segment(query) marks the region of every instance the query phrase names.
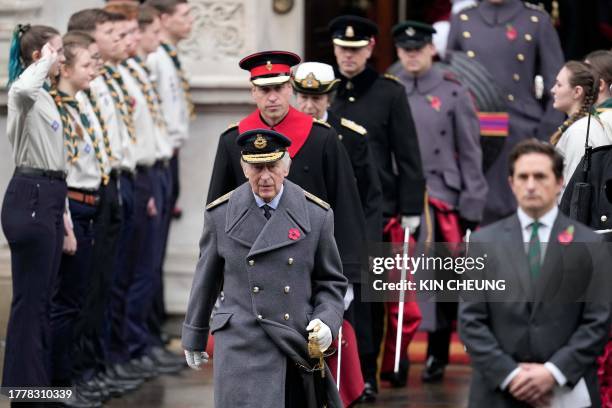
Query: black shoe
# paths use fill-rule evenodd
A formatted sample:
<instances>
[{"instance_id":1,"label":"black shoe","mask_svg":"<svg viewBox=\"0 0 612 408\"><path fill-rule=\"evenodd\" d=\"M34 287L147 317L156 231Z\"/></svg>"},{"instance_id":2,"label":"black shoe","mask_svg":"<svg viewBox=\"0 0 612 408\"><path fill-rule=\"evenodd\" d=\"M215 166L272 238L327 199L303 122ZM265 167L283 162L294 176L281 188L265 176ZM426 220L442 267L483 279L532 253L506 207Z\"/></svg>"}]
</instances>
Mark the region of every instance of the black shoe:
<instances>
[{"instance_id":1,"label":"black shoe","mask_svg":"<svg viewBox=\"0 0 612 408\"><path fill-rule=\"evenodd\" d=\"M141 364L148 367L150 366L155 368L158 374L172 374L177 373L185 367L183 365L173 364L169 364L163 363L159 361L155 361L152 357L148 355L144 355L140 360Z\"/></svg>"},{"instance_id":2,"label":"black shoe","mask_svg":"<svg viewBox=\"0 0 612 408\"><path fill-rule=\"evenodd\" d=\"M94 382L90 380L91 381L77 383L74 388L76 392L82 397L87 400L95 402L103 402L103 395L101 391L98 387Z\"/></svg>"},{"instance_id":3,"label":"black shoe","mask_svg":"<svg viewBox=\"0 0 612 408\"><path fill-rule=\"evenodd\" d=\"M109 392L110 396L114 397L118 397L124 395L124 394L137 388L144 381L139 379L140 383L134 382L125 382L109 377L105 372L100 372L96 377L99 381L105 384Z\"/></svg>"},{"instance_id":4,"label":"black shoe","mask_svg":"<svg viewBox=\"0 0 612 408\"><path fill-rule=\"evenodd\" d=\"M142 372L136 372L133 370L131 370L131 366L129 363L123 364L119 364L117 363L107 367L107 373L117 379L127 381L136 381L143 380L146 378Z\"/></svg>"},{"instance_id":5,"label":"black shoe","mask_svg":"<svg viewBox=\"0 0 612 408\"><path fill-rule=\"evenodd\" d=\"M426 366L423 371L421 377L422 381L428 383L440 382L443 378L446 364L436 359L432 356L430 356L427 361Z\"/></svg>"},{"instance_id":6,"label":"black shoe","mask_svg":"<svg viewBox=\"0 0 612 408\"><path fill-rule=\"evenodd\" d=\"M154 361L160 364L165 365L172 366L176 365L184 367L186 366L186 360L184 356L177 355L162 347L155 347L150 350L149 355Z\"/></svg>"},{"instance_id":7,"label":"black shoe","mask_svg":"<svg viewBox=\"0 0 612 408\"><path fill-rule=\"evenodd\" d=\"M108 401L111 397L111 393L109 389L109 387L107 383L96 376L95 375L92 379L92 380L97 386L101 394L101 398L102 402Z\"/></svg>"},{"instance_id":8,"label":"black shoe","mask_svg":"<svg viewBox=\"0 0 612 408\"><path fill-rule=\"evenodd\" d=\"M359 402L362 403L373 403L376 401L377 395L377 389L375 383L365 382L364 390L362 394L359 398Z\"/></svg>"},{"instance_id":9,"label":"black shoe","mask_svg":"<svg viewBox=\"0 0 612 408\"><path fill-rule=\"evenodd\" d=\"M380 378L382 381L386 381L390 383L392 387L397 388L406 386L408 378L409 366L409 360L401 360L399 366L399 372L395 373L394 371L388 372L383 372L380 374Z\"/></svg>"},{"instance_id":10,"label":"black shoe","mask_svg":"<svg viewBox=\"0 0 612 408\"><path fill-rule=\"evenodd\" d=\"M137 375L146 380L148 380L155 377L159 374L156 368L153 366L144 365L139 359L133 359L123 366L128 370L128 371Z\"/></svg>"},{"instance_id":11,"label":"black shoe","mask_svg":"<svg viewBox=\"0 0 612 408\"><path fill-rule=\"evenodd\" d=\"M131 391L138 388L144 381L142 378L134 379L123 379L117 376L114 371L107 369L107 371L98 375L104 378L107 383L111 386L116 385L120 386L126 389L126 391Z\"/></svg>"},{"instance_id":12,"label":"black shoe","mask_svg":"<svg viewBox=\"0 0 612 408\"><path fill-rule=\"evenodd\" d=\"M88 399L84 397L75 389L70 398L66 399L60 400L59 406L63 407L76 408L97 408L102 406L101 402L97 401L93 401Z\"/></svg>"}]
</instances>

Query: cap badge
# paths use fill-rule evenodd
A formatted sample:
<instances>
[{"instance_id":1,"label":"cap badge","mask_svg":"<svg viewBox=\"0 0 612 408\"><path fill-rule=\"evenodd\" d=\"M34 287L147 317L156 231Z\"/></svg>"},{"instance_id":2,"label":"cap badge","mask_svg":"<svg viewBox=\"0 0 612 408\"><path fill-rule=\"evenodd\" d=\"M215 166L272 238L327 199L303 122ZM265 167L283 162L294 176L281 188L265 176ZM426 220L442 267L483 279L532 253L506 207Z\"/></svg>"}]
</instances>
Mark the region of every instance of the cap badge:
<instances>
[{"instance_id":1,"label":"cap badge","mask_svg":"<svg viewBox=\"0 0 612 408\"><path fill-rule=\"evenodd\" d=\"M307 88L319 88L320 82L315 78L314 73L310 72L301 82L302 87Z\"/></svg>"},{"instance_id":2,"label":"cap badge","mask_svg":"<svg viewBox=\"0 0 612 408\"><path fill-rule=\"evenodd\" d=\"M416 33L415 29L412 27L410 27L406 29L405 32L409 37L413 37Z\"/></svg>"},{"instance_id":3,"label":"cap badge","mask_svg":"<svg viewBox=\"0 0 612 408\"><path fill-rule=\"evenodd\" d=\"M269 71L271 71L273 67L271 61L267 61L266 64L266 69Z\"/></svg>"},{"instance_id":4,"label":"cap badge","mask_svg":"<svg viewBox=\"0 0 612 408\"><path fill-rule=\"evenodd\" d=\"M355 36L354 30L352 26L350 26L350 25L346 27L345 33L345 37L351 38Z\"/></svg>"},{"instance_id":5,"label":"cap badge","mask_svg":"<svg viewBox=\"0 0 612 408\"><path fill-rule=\"evenodd\" d=\"M260 134L258 134L253 144L254 144L254 147L258 149L264 149L267 145L267 140Z\"/></svg>"}]
</instances>

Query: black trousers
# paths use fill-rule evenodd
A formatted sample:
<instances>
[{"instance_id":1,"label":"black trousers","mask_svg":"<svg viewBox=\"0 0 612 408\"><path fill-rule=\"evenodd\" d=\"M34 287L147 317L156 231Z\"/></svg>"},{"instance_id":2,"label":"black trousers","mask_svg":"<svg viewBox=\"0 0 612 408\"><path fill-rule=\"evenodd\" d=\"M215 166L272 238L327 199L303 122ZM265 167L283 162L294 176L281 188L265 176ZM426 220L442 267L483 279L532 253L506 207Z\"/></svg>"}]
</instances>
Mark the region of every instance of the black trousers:
<instances>
[{"instance_id":1,"label":"black trousers","mask_svg":"<svg viewBox=\"0 0 612 408\"><path fill-rule=\"evenodd\" d=\"M77 331L82 334L77 343L78 350L74 357L74 369L84 379L88 379L95 371L103 368L106 358L102 341L102 327L106 318L105 308L109 298L111 275L116 257L118 237L123 223L123 200L119 194L119 185L120 181L113 173L109 184L100 188L100 199L94 227L95 232L94 237L95 243L92 258L91 278L86 301L78 323Z\"/></svg>"},{"instance_id":2,"label":"black trousers","mask_svg":"<svg viewBox=\"0 0 612 408\"><path fill-rule=\"evenodd\" d=\"M74 376L72 372L73 358L77 340L81 336L75 330L86 299L87 290L90 284L94 236L94 219L97 207L69 200L69 204L75 237L77 242L77 252L73 255L63 254L59 270L58 281L52 301L51 312L52 366L52 382L54 386L69 386Z\"/></svg>"},{"instance_id":3,"label":"black trousers","mask_svg":"<svg viewBox=\"0 0 612 408\"><path fill-rule=\"evenodd\" d=\"M1 218L3 231L8 241L11 253L12 282L13 294L7 332L2 387L51 386L50 350L50 311L52 291L56 281L61 257L64 235L63 217L67 189L65 181L39 176L14 175L10 182L4 197Z\"/></svg>"}]
</instances>

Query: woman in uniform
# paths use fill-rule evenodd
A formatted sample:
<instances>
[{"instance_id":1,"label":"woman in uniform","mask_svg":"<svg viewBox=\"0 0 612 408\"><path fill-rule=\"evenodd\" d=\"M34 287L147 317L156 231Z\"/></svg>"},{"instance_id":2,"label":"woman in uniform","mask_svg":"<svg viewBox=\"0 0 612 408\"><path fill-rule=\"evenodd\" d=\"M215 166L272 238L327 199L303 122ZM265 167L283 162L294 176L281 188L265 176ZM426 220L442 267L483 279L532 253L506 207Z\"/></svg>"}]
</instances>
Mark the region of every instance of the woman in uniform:
<instances>
[{"instance_id":1,"label":"woman in uniform","mask_svg":"<svg viewBox=\"0 0 612 408\"><path fill-rule=\"evenodd\" d=\"M13 296L7 333L2 387L50 386L50 351L49 314L52 291L59 266L65 234L72 238L70 227L64 220L66 192L66 165L62 119L54 101L48 91L50 79L56 76L63 58L62 39L56 29L45 26L18 25L13 35L9 65L9 77L7 135L12 146L15 171L5 194L1 216L3 231L8 241L11 253ZM74 241L67 238L67 250L74 251Z\"/></svg>"}]
</instances>

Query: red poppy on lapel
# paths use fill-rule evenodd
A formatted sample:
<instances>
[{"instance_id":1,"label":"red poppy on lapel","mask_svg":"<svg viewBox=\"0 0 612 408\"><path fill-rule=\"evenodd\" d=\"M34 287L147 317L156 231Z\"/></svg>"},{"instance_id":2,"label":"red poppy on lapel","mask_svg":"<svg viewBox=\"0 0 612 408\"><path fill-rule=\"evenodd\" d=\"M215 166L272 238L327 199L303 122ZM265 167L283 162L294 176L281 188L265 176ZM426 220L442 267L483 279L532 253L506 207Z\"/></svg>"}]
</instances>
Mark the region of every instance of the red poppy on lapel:
<instances>
[{"instance_id":1,"label":"red poppy on lapel","mask_svg":"<svg viewBox=\"0 0 612 408\"><path fill-rule=\"evenodd\" d=\"M507 24L509 25L506 25L506 36L508 40L513 41L517 38L517 30L511 24Z\"/></svg>"},{"instance_id":2,"label":"red poppy on lapel","mask_svg":"<svg viewBox=\"0 0 612 408\"><path fill-rule=\"evenodd\" d=\"M558 235L558 242L563 245L568 245L573 241L574 233L574 226L570 225L563 231Z\"/></svg>"},{"instance_id":3,"label":"red poppy on lapel","mask_svg":"<svg viewBox=\"0 0 612 408\"><path fill-rule=\"evenodd\" d=\"M431 107L435 110L439 112L441 107L441 102L440 98L436 96L429 95L428 94L427 99L430 103Z\"/></svg>"},{"instance_id":4,"label":"red poppy on lapel","mask_svg":"<svg viewBox=\"0 0 612 408\"><path fill-rule=\"evenodd\" d=\"M292 240L296 240L299 239L301 234L300 233L299 229L295 228L291 228L288 232L288 238Z\"/></svg>"}]
</instances>

